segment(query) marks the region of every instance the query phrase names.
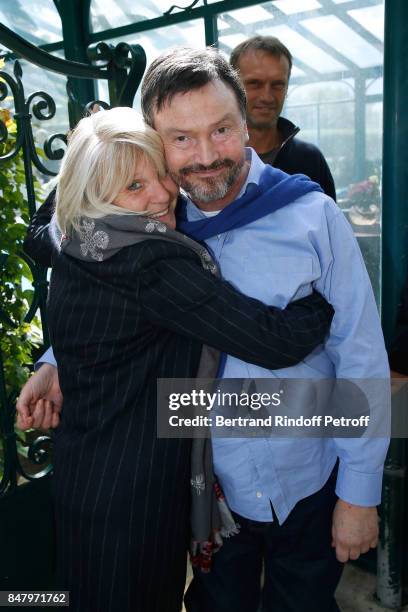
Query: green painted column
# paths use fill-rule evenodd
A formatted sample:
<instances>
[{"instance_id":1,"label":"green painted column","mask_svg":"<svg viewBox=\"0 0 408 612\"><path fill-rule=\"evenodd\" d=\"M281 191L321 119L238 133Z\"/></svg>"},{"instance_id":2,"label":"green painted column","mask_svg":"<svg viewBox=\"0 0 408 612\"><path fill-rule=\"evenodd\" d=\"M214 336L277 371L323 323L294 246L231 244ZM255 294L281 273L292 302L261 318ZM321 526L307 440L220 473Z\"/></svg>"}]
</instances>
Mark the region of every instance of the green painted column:
<instances>
[{"instance_id":1,"label":"green painted column","mask_svg":"<svg viewBox=\"0 0 408 612\"><path fill-rule=\"evenodd\" d=\"M218 46L218 36L217 19L217 15L208 15L204 17L205 33L205 37L206 45L209 46L213 45L214 46Z\"/></svg>"},{"instance_id":2,"label":"green painted column","mask_svg":"<svg viewBox=\"0 0 408 612\"><path fill-rule=\"evenodd\" d=\"M408 269L408 72L407 68L408 46L408 2L404 0L385 0L384 94L383 178L383 215L382 238L383 247L382 276L382 308L384 331L387 344L391 342L394 334L397 310L401 297L401 292Z\"/></svg>"},{"instance_id":3,"label":"green painted column","mask_svg":"<svg viewBox=\"0 0 408 612\"><path fill-rule=\"evenodd\" d=\"M408 231L408 73L405 60L408 56L408 2L404 0L385 0L384 88L383 184L382 268L382 321L387 347L391 345L394 336L397 312L407 271ZM380 543L378 551L377 594L382 604L394 609L402 604L404 566L408 560L408 556L404 548L403 537L407 514L406 491L406 440L394 439L391 444L385 467L380 529Z\"/></svg>"},{"instance_id":4,"label":"green painted column","mask_svg":"<svg viewBox=\"0 0 408 612\"><path fill-rule=\"evenodd\" d=\"M86 50L90 42L90 8L91 0L53 0L61 17L65 59L89 64ZM70 87L74 96L82 106L91 101L96 99L95 86L93 80L83 79L77 79L69 77ZM70 125L76 124L81 115L80 108L71 101L69 105Z\"/></svg>"}]
</instances>

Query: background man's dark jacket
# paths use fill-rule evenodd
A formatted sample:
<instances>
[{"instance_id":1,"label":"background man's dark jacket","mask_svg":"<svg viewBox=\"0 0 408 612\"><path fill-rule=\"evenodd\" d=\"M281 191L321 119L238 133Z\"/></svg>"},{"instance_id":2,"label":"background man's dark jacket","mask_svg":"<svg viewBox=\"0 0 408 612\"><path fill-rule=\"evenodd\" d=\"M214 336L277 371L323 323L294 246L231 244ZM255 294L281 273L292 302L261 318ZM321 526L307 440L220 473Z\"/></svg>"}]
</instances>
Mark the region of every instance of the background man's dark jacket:
<instances>
[{"instance_id":1,"label":"background man's dark jacket","mask_svg":"<svg viewBox=\"0 0 408 612\"><path fill-rule=\"evenodd\" d=\"M304 174L320 185L325 193L336 201L336 192L333 178L328 165L322 153L315 145L300 140L295 135L301 130L291 122L283 117L279 117L278 122L278 129L283 139L283 143L280 148L277 154L264 153L259 155L264 163L269 163L273 166L291 175L299 173ZM271 157L274 158L271 164Z\"/></svg>"}]
</instances>

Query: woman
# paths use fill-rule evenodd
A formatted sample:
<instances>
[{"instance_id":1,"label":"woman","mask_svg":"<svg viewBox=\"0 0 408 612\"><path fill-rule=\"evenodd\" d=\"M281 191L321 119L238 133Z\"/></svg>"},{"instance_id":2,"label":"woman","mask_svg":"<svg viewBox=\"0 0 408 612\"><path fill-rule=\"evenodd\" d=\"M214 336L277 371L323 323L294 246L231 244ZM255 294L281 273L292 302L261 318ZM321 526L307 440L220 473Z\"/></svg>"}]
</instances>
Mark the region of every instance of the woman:
<instances>
[{"instance_id":1,"label":"woman","mask_svg":"<svg viewBox=\"0 0 408 612\"><path fill-rule=\"evenodd\" d=\"M143 124L133 109L118 108L83 119L73 132L58 180L55 235L61 232L59 253L54 257L48 307L50 334L57 360L64 407L61 423L55 438L55 502L59 588L70 590L71 610L86 612L95 611L179 612L184 584L188 533L190 441L183 439L156 439L156 382L158 378L191 378L197 374L203 342L244 360L273 369L295 364L323 340L331 317L330 308L324 308L322 298L316 295L292 304L283 312L242 295L213 274L215 267L204 247L175 232L175 189L166 174L160 137ZM311 330L305 332L305 317Z\"/></svg>"}]
</instances>

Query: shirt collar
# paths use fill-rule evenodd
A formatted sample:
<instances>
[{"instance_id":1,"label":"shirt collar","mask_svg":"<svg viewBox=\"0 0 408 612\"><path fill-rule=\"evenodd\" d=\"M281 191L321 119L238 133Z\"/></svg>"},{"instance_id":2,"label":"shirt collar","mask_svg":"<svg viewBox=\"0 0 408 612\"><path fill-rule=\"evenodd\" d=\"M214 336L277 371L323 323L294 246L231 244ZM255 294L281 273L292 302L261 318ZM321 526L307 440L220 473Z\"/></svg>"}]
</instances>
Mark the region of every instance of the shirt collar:
<instances>
[{"instance_id":1,"label":"shirt collar","mask_svg":"<svg viewBox=\"0 0 408 612\"><path fill-rule=\"evenodd\" d=\"M237 199L245 194L247 190L250 185L258 185L265 165L255 151L255 150L249 147L245 147L245 153L246 161L250 161L250 168L246 180L241 189L237 197Z\"/></svg>"},{"instance_id":2,"label":"shirt collar","mask_svg":"<svg viewBox=\"0 0 408 612\"><path fill-rule=\"evenodd\" d=\"M241 189L236 199L242 196L254 185L258 185L265 165L255 151L255 150L249 147L245 147L245 159L250 162L250 168L246 180ZM187 215L190 220L196 220L205 216L201 210L186 196L187 202Z\"/></svg>"}]
</instances>

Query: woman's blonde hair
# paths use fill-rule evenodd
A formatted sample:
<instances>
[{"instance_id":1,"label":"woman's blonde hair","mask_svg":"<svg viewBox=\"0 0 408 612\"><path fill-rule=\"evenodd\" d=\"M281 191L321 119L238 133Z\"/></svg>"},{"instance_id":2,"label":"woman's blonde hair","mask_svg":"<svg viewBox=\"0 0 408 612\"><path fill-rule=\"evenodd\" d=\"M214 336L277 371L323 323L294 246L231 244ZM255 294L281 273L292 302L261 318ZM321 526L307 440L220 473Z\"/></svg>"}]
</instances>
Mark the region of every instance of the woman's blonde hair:
<instances>
[{"instance_id":1,"label":"woman's blonde hair","mask_svg":"<svg viewBox=\"0 0 408 612\"><path fill-rule=\"evenodd\" d=\"M66 153L63 159L58 177L56 204L56 213L58 225L65 235L73 228L78 228L81 216L96 218L111 214L138 214L116 206L112 203L118 194L134 181L136 165L149 160L157 169L159 176L165 176L165 165L162 141L157 133L145 124L141 116L133 109L126 107L117 107L106 111L101 111L84 118L79 122L71 135Z\"/></svg>"}]
</instances>

